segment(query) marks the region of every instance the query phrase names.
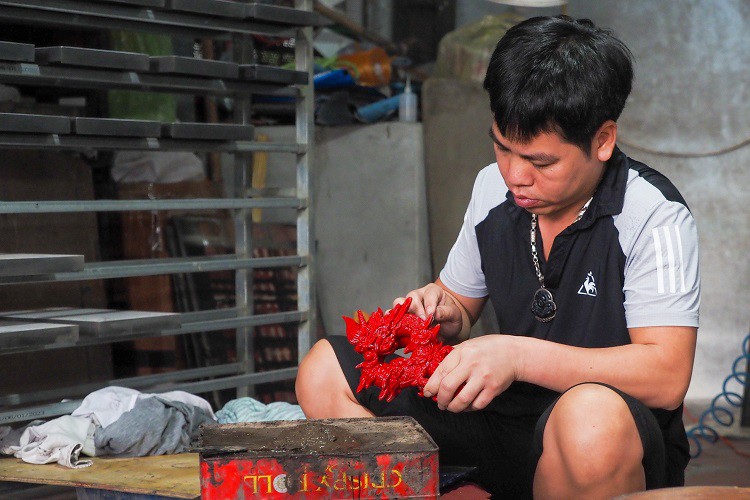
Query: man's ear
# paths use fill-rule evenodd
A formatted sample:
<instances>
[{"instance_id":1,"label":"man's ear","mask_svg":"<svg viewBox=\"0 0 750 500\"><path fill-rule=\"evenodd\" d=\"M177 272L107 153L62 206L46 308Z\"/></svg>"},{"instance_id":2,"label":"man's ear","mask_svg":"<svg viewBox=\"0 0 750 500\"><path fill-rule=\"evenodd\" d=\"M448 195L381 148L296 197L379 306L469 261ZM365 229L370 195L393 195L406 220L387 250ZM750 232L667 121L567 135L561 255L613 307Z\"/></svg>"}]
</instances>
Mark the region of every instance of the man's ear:
<instances>
[{"instance_id":1,"label":"man's ear","mask_svg":"<svg viewBox=\"0 0 750 500\"><path fill-rule=\"evenodd\" d=\"M617 123L611 120L606 120L601 126L594 136L592 145L594 153L599 161L606 162L611 158L616 143L617 133Z\"/></svg>"}]
</instances>

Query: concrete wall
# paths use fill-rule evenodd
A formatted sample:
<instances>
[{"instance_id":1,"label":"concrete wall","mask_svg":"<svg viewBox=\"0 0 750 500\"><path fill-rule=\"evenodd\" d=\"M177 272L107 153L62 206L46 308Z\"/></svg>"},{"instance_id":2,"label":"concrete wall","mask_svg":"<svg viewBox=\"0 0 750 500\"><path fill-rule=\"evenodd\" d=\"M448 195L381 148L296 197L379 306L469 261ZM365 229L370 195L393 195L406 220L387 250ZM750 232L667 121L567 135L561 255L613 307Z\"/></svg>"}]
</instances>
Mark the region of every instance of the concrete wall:
<instances>
[{"instance_id":1,"label":"concrete wall","mask_svg":"<svg viewBox=\"0 0 750 500\"><path fill-rule=\"evenodd\" d=\"M317 255L316 275L319 304L324 327L329 334L344 334L342 315L351 316L359 308L369 313L379 307L388 308L395 298L432 280L429 253L428 230L421 123L388 123L339 127L316 127L313 162L315 235ZM267 187L289 187L295 184L294 156L271 153L268 157ZM295 130L291 127L257 127L255 133L268 135L271 142L293 142ZM263 210L264 222L295 223L295 211Z\"/></svg>"},{"instance_id":2,"label":"concrete wall","mask_svg":"<svg viewBox=\"0 0 750 500\"><path fill-rule=\"evenodd\" d=\"M358 308L370 313L378 307L389 308L394 299L432 280L430 270L421 124L395 123L318 129L314 162L316 168L315 209L316 223L318 287L321 310L327 331L334 334L344 333L341 315L351 316Z\"/></svg>"}]
</instances>

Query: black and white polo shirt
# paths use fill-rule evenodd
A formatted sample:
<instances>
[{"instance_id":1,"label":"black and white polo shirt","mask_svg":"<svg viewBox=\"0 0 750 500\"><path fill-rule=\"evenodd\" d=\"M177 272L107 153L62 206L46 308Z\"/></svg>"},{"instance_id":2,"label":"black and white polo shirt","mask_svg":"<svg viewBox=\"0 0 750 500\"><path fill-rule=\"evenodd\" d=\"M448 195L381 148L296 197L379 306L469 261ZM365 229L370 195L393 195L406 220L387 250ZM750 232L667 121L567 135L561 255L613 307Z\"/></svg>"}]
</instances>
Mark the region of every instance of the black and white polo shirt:
<instances>
[{"instance_id":1,"label":"black and white polo shirt","mask_svg":"<svg viewBox=\"0 0 750 500\"><path fill-rule=\"evenodd\" d=\"M448 288L462 295L476 298L489 296L496 311L500 333L529 336L580 347L608 347L631 343L627 328L653 326L697 326L700 291L697 232L692 215L679 192L664 176L615 149L589 208L581 220L567 228L556 237L547 262L539 251L540 264L547 288L553 293L557 307L556 317L548 324L537 321L531 311L532 296L539 287L530 250L530 213L514 204L496 164L489 165L478 174L463 226L439 278ZM516 382L492 404L495 408L511 414L540 414L556 394L536 386ZM661 415L660 421L664 425L668 415Z\"/></svg>"}]
</instances>

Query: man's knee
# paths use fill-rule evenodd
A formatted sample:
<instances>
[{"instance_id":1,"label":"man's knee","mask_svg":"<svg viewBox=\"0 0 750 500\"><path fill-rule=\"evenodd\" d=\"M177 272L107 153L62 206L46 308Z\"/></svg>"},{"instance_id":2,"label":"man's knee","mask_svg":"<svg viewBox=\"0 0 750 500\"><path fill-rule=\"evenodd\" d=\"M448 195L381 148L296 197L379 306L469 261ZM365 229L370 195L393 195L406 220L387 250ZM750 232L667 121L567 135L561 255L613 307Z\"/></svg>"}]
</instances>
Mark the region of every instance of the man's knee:
<instances>
[{"instance_id":1,"label":"man's knee","mask_svg":"<svg viewBox=\"0 0 750 500\"><path fill-rule=\"evenodd\" d=\"M628 406L619 394L604 386L597 384L582 384L571 389L562 395L553 409L544 432L544 452L557 454L562 465L573 481L583 484L606 480L619 470L623 470L627 473L640 466L643 456L643 450L638 431Z\"/></svg>"},{"instance_id":2,"label":"man's knee","mask_svg":"<svg viewBox=\"0 0 750 500\"><path fill-rule=\"evenodd\" d=\"M296 383L296 393L298 401L303 411L308 418L324 418L365 417L372 416L372 413L362 407L355 398L337 358L332 346L326 339L317 342L301 363L298 372Z\"/></svg>"},{"instance_id":3,"label":"man's knee","mask_svg":"<svg viewBox=\"0 0 750 500\"><path fill-rule=\"evenodd\" d=\"M313 410L317 399L327 390L332 390L330 378L332 373L332 368L337 368L338 364L331 344L323 338L315 344L300 363L295 384L296 398L307 415L308 410Z\"/></svg>"}]
</instances>

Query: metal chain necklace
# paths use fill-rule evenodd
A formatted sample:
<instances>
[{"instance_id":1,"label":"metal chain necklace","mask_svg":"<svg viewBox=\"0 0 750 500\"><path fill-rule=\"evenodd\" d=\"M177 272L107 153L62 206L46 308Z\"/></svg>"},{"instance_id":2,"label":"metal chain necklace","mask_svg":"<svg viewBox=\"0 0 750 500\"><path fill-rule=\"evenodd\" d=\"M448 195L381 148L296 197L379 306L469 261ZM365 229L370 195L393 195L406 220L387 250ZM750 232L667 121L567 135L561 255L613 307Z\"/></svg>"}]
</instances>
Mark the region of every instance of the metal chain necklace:
<instances>
[{"instance_id":1,"label":"metal chain necklace","mask_svg":"<svg viewBox=\"0 0 750 500\"><path fill-rule=\"evenodd\" d=\"M544 281L544 276L541 271L539 261L536 244L537 215L532 213L531 218L530 238L532 259L540 287L535 293L532 301L531 310L538 321L546 323L552 320L555 316L557 307L552 294L545 286ZM581 220L593 199L593 195L585 204L579 212L573 224Z\"/></svg>"}]
</instances>

